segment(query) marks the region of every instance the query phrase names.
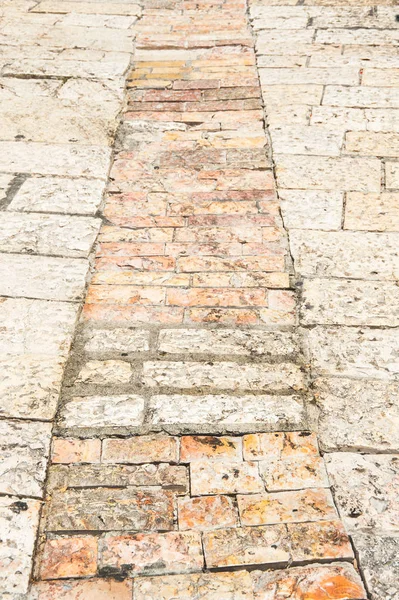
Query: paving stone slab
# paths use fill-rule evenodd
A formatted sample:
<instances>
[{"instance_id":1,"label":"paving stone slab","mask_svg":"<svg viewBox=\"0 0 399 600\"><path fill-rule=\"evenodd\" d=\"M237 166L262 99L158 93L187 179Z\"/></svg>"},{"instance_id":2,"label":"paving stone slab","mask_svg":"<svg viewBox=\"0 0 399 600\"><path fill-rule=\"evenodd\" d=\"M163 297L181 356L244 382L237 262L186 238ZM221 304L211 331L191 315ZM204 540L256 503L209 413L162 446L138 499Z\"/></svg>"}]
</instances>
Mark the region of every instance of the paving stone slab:
<instances>
[{"instance_id":1,"label":"paving stone slab","mask_svg":"<svg viewBox=\"0 0 399 600\"><path fill-rule=\"evenodd\" d=\"M123 426L136 429L142 425L144 417L144 398L137 395L122 395L118 396L98 396L76 397L69 401L61 410L59 420L60 427L65 428L74 428L123 427Z\"/></svg>"},{"instance_id":2,"label":"paving stone slab","mask_svg":"<svg viewBox=\"0 0 399 600\"><path fill-rule=\"evenodd\" d=\"M348 532L367 531L373 530L377 533L383 533L390 534L398 531L399 515L399 507L397 493L399 474L399 458L395 455L384 454L362 455L354 453L332 453L325 456L326 465L333 489L336 503Z\"/></svg>"},{"instance_id":3,"label":"paving stone slab","mask_svg":"<svg viewBox=\"0 0 399 600\"><path fill-rule=\"evenodd\" d=\"M2 420L0 424L1 453L0 470L0 493L28 496L42 497L51 437L51 424L49 423Z\"/></svg>"},{"instance_id":4,"label":"paving stone slab","mask_svg":"<svg viewBox=\"0 0 399 600\"><path fill-rule=\"evenodd\" d=\"M86 329L84 332L85 350L90 353L111 352L122 354L133 352L145 352L149 350L149 340L150 332L147 330L121 328L115 329L96 329L90 330Z\"/></svg>"},{"instance_id":5,"label":"paving stone slab","mask_svg":"<svg viewBox=\"0 0 399 600\"><path fill-rule=\"evenodd\" d=\"M28 590L31 568L31 564L37 532L41 502L34 499L9 496L2 496L0 500L0 524L2 543L0 551L0 562L2 567L0 574L0 592L3 598L16 598L18 594L25 594Z\"/></svg>"},{"instance_id":6,"label":"paving stone slab","mask_svg":"<svg viewBox=\"0 0 399 600\"><path fill-rule=\"evenodd\" d=\"M321 378L314 381L316 403L316 407L313 413L313 423L317 430L321 446L324 451L353 450L382 452L399 450L399 411L398 407L399 389L398 384L374 380L369 381L340 378Z\"/></svg>"},{"instance_id":7,"label":"paving stone slab","mask_svg":"<svg viewBox=\"0 0 399 600\"><path fill-rule=\"evenodd\" d=\"M284 220L285 226L291 229L339 230L341 227L343 204L343 196L342 192L332 191L326 192L322 190L289 190L285 189L280 191L281 208Z\"/></svg>"},{"instance_id":8,"label":"paving stone slab","mask_svg":"<svg viewBox=\"0 0 399 600\"><path fill-rule=\"evenodd\" d=\"M374 600L378 600L381 598L388 600L395 600L399 593L399 537L382 536L358 532L352 536L359 558L360 564L365 582L370 593L370 597Z\"/></svg>"},{"instance_id":9,"label":"paving stone slab","mask_svg":"<svg viewBox=\"0 0 399 600\"><path fill-rule=\"evenodd\" d=\"M56 582L35 582L32 586L27 600L80 600L83 598L86 600L131 600L132 596L132 581L118 581L107 579L99 579L79 580L67 580Z\"/></svg>"}]
</instances>

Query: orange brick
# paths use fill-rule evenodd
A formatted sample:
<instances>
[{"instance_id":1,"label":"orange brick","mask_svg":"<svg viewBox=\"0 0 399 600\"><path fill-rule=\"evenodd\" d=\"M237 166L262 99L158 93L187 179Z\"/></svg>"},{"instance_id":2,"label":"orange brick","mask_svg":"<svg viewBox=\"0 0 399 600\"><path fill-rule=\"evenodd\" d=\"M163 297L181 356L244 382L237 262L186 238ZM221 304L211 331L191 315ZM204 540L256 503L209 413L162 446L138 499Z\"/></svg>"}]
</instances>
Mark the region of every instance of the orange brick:
<instances>
[{"instance_id":1,"label":"orange brick","mask_svg":"<svg viewBox=\"0 0 399 600\"><path fill-rule=\"evenodd\" d=\"M97 439L67 439L57 438L53 440L52 455L52 463L62 463L66 464L71 463L91 463L100 461L101 449L101 440Z\"/></svg>"},{"instance_id":2,"label":"orange brick","mask_svg":"<svg viewBox=\"0 0 399 600\"><path fill-rule=\"evenodd\" d=\"M244 458L247 460L261 460L274 457L279 458L291 457L305 455L318 455L318 448L315 434L304 432L279 432L275 433L270 433L248 434L243 437L243 446Z\"/></svg>"},{"instance_id":3,"label":"orange brick","mask_svg":"<svg viewBox=\"0 0 399 600\"><path fill-rule=\"evenodd\" d=\"M123 581L117 581L110 579L92 579L83 581L69 580L57 582L43 582L33 583L32 588L32 594L35 600L131 600L133 586L132 581L127 580Z\"/></svg>"},{"instance_id":4,"label":"orange brick","mask_svg":"<svg viewBox=\"0 0 399 600\"><path fill-rule=\"evenodd\" d=\"M102 462L111 463L132 463L134 464L156 462L176 462L178 459L178 450L177 439L169 436L157 435L150 435L146 436L139 436L123 439L104 439L103 444Z\"/></svg>"},{"instance_id":5,"label":"orange brick","mask_svg":"<svg viewBox=\"0 0 399 600\"><path fill-rule=\"evenodd\" d=\"M56 579L72 577L84 577L96 574L97 566L97 538L88 536L84 537L64 537L46 540L41 561L40 573L42 579Z\"/></svg>"},{"instance_id":6,"label":"orange brick","mask_svg":"<svg viewBox=\"0 0 399 600\"><path fill-rule=\"evenodd\" d=\"M183 497L178 499L178 521L180 530L196 529L203 530L207 530L216 529L224 527L234 527L239 525L238 512L231 498L227 496L205 496L195 498Z\"/></svg>"},{"instance_id":7,"label":"orange brick","mask_svg":"<svg viewBox=\"0 0 399 600\"><path fill-rule=\"evenodd\" d=\"M242 458L241 442L240 438L209 436L182 436L181 441L180 462L190 462L194 460L205 459L214 459L221 458L224 460L238 460Z\"/></svg>"}]
</instances>

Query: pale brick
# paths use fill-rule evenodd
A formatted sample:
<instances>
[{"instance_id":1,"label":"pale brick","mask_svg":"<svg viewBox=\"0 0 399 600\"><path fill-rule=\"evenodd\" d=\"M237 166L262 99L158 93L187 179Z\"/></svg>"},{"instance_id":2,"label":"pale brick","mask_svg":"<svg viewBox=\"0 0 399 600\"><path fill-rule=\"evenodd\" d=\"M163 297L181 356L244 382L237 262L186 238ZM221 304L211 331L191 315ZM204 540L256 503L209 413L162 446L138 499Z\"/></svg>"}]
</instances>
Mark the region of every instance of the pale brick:
<instances>
[{"instance_id":1,"label":"pale brick","mask_svg":"<svg viewBox=\"0 0 399 600\"><path fill-rule=\"evenodd\" d=\"M296 456L318 456L318 448L315 434L304 431L303 432L271 433L248 434L243 437L243 449L244 459L253 461L274 458L278 459L283 458L290 458Z\"/></svg>"},{"instance_id":2,"label":"pale brick","mask_svg":"<svg viewBox=\"0 0 399 600\"><path fill-rule=\"evenodd\" d=\"M304 281L301 309L301 322L305 325L321 324L332 325L360 325L393 327L399 325L399 287L394 282L375 282L338 279L313 279Z\"/></svg>"},{"instance_id":3,"label":"pale brick","mask_svg":"<svg viewBox=\"0 0 399 600\"><path fill-rule=\"evenodd\" d=\"M272 69L263 68L259 68L259 72L261 85L286 84L290 85L297 84L301 85L305 84L344 85L356 85L358 82L358 69L352 67L346 67L334 69L314 68L308 68L290 68L280 69L276 68ZM304 32L311 34L311 30L304 30Z\"/></svg>"},{"instance_id":4,"label":"pale brick","mask_svg":"<svg viewBox=\"0 0 399 600\"><path fill-rule=\"evenodd\" d=\"M386 162L386 187L389 189L399 189L399 164L391 162Z\"/></svg>"},{"instance_id":5,"label":"pale brick","mask_svg":"<svg viewBox=\"0 0 399 600\"><path fill-rule=\"evenodd\" d=\"M380 156L399 157L399 133L377 132L347 132L345 140L345 151L348 153L358 153L364 156Z\"/></svg>"},{"instance_id":6,"label":"pale brick","mask_svg":"<svg viewBox=\"0 0 399 600\"><path fill-rule=\"evenodd\" d=\"M325 455L326 465L334 492L335 501L344 523L350 533L374 528L380 532L397 532L398 527L399 507L397 492L399 473L399 458L395 455L384 454L364 455L356 453L334 453Z\"/></svg>"},{"instance_id":7,"label":"pale brick","mask_svg":"<svg viewBox=\"0 0 399 600\"><path fill-rule=\"evenodd\" d=\"M35 6L35 12L42 13L80 13L94 15L115 15L138 16L141 12L141 8L139 4L120 2L102 3L87 1L78 2L72 1L45 0Z\"/></svg>"},{"instance_id":8,"label":"pale brick","mask_svg":"<svg viewBox=\"0 0 399 600\"><path fill-rule=\"evenodd\" d=\"M301 229L336 230L340 229L341 225L343 206L343 193L334 191L310 190L291 190L285 189L280 191L281 208L284 220L285 226L291 229Z\"/></svg>"},{"instance_id":9,"label":"pale brick","mask_svg":"<svg viewBox=\"0 0 399 600\"><path fill-rule=\"evenodd\" d=\"M191 532L144 533L128 535L115 536L111 534L104 536L100 541L100 572L110 568L116 572L120 570L124 573L132 575L144 574L148 575L182 573L200 571L203 567L203 557L200 533Z\"/></svg>"},{"instance_id":10,"label":"pale brick","mask_svg":"<svg viewBox=\"0 0 399 600\"><path fill-rule=\"evenodd\" d=\"M93 361L95 360L86 363L80 371L76 379L76 383L97 384L125 384L130 382L132 375L132 368L129 362L118 360Z\"/></svg>"},{"instance_id":11,"label":"pale brick","mask_svg":"<svg viewBox=\"0 0 399 600\"><path fill-rule=\"evenodd\" d=\"M250 356L254 355L277 356L291 355L297 351L295 336L290 332L251 330L251 331L228 329L171 329L161 331L159 338L159 351L173 354L180 353L193 353L225 355Z\"/></svg>"},{"instance_id":12,"label":"pale brick","mask_svg":"<svg viewBox=\"0 0 399 600\"><path fill-rule=\"evenodd\" d=\"M176 462L178 459L178 444L177 439L169 436L157 435L149 435L147 436L140 436L123 439L109 439L103 441L102 461L109 463L135 463L158 462Z\"/></svg>"},{"instance_id":13,"label":"pale brick","mask_svg":"<svg viewBox=\"0 0 399 600\"><path fill-rule=\"evenodd\" d=\"M319 105L323 94L323 86L315 84L301 84L293 86L289 84L270 85L266 81L262 88L262 93L265 103L269 111L271 106L274 111L276 107L295 105Z\"/></svg>"},{"instance_id":14,"label":"pale brick","mask_svg":"<svg viewBox=\"0 0 399 600\"><path fill-rule=\"evenodd\" d=\"M374 158L330 157L322 157L280 155L276 157L276 170L278 183L283 188L295 189L296 188L351 191L379 192L381 184L381 164L379 160Z\"/></svg>"},{"instance_id":15,"label":"pale brick","mask_svg":"<svg viewBox=\"0 0 399 600\"><path fill-rule=\"evenodd\" d=\"M352 192L347 194L345 213L345 229L353 230L372 231L399 231L399 194L386 192L379 195L375 194L365 194ZM387 170L387 180L391 183Z\"/></svg>"},{"instance_id":16,"label":"pale brick","mask_svg":"<svg viewBox=\"0 0 399 600\"><path fill-rule=\"evenodd\" d=\"M142 425L144 417L144 406L145 402L142 397L135 395L122 395L118 396L97 396L75 397L65 404L61 410L59 421L60 427L65 428L77 428L82 429L104 427L102 428L121 427L128 427L132 429L138 428Z\"/></svg>"},{"instance_id":17,"label":"pale brick","mask_svg":"<svg viewBox=\"0 0 399 600\"><path fill-rule=\"evenodd\" d=\"M29 597L29 600L80 600L83 598L86 600L131 600L132 594L132 581L117 581L110 579L97 579L80 580L69 580L49 582L37 582L32 585Z\"/></svg>"},{"instance_id":18,"label":"pale brick","mask_svg":"<svg viewBox=\"0 0 399 600\"><path fill-rule=\"evenodd\" d=\"M195 461L190 464L191 484L191 494L195 496L201 495L247 493L255 493L264 491L264 486L259 475L257 464L252 462L212 461Z\"/></svg>"},{"instance_id":19,"label":"pale brick","mask_svg":"<svg viewBox=\"0 0 399 600\"><path fill-rule=\"evenodd\" d=\"M373 378L391 381L397 378L399 370L397 358L397 349L399 341L396 334L396 330L367 328L345 327L336 328L332 327L317 327L308 332L307 342L315 374L360 378Z\"/></svg>"},{"instance_id":20,"label":"pale brick","mask_svg":"<svg viewBox=\"0 0 399 600\"><path fill-rule=\"evenodd\" d=\"M150 408L152 415L152 424L157 428L165 428L171 432L213 433L230 432L261 431L266 430L299 429L305 427L305 419L303 403L301 398L297 396L262 396L241 395L237 397L229 395L213 395L199 396L177 395L155 395L150 401Z\"/></svg>"},{"instance_id":21,"label":"pale brick","mask_svg":"<svg viewBox=\"0 0 399 600\"><path fill-rule=\"evenodd\" d=\"M324 29L317 31L316 42L326 44L331 43L336 44L355 45L387 45L392 44L399 40L399 32L394 29L385 30L381 29L353 28L355 29L339 28L332 29Z\"/></svg>"},{"instance_id":22,"label":"pale brick","mask_svg":"<svg viewBox=\"0 0 399 600\"><path fill-rule=\"evenodd\" d=\"M278 154L289 154L327 156L339 156L341 152L344 136L343 132L338 130L320 126L316 127L309 126L287 125L281 125L283 126L270 128L274 152Z\"/></svg>"},{"instance_id":23,"label":"pale brick","mask_svg":"<svg viewBox=\"0 0 399 600\"><path fill-rule=\"evenodd\" d=\"M101 202L105 185L104 181L98 180L57 178L47 177L42 177L38 178L29 178L24 182L12 200L9 206L9 210L27 212L33 211L53 213L65 213L94 215L96 212Z\"/></svg>"},{"instance_id":24,"label":"pale brick","mask_svg":"<svg viewBox=\"0 0 399 600\"><path fill-rule=\"evenodd\" d=\"M162 386L187 389L201 388L264 390L273 390L273 391L294 389L299 390L303 388L303 377L299 368L295 365L288 363L284 363L269 365L241 365L231 362L219 362L214 364L194 362L145 362L143 366L143 383L149 387Z\"/></svg>"},{"instance_id":25,"label":"pale brick","mask_svg":"<svg viewBox=\"0 0 399 600\"><path fill-rule=\"evenodd\" d=\"M208 567L219 567L260 564L269 565L287 563L290 558L289 540L285 526L280 525L262 527L246 527L216 530L212 532L207 532L203 534L205 558Z\"/></svg>"},{"instance_id":26,"label":"pale brick","mask_svg":"<svg viewBox=\"0 0 399 600\"><path fill-rule=\"evenodd\" d=\"M101 453L101 440L95 439L87 439L83 440L75 439L65 439L59 438L53 440L52 449L52 456L51 458L53 463L62 463L66 464L73 463L86 463L99 462Z\"/></svg>"},{"instance_id":27,"label":"pale brick","mask_svg":"<svg viewBox=\"0 0 399 600\"><path fill-rule=\"evenodd\" d=\"M324 232L292 230L290 234L290 244L297 271L303 276L316 277L329 277L380 280L396 280L399 273L399 261L397 249L399 241L397 233L357 232L344 231L338 232Z\"/></svg>"},{"instance_id":28,"label":"pale brick","mask_svg":"<svg viewBox=\"0 0 399 600\"><path fill-rule=\"evenodd\" d=\"M311 456L307 457L296 457L288 459L272 459L264 460L259 463L259 470L267 491L279 491L301 489L320 487L328 487L329 484L324 464L323 459L317 456Z\"/></svg>"},{"instance_id":29,"label":"pale brick","mask_svg":"<svg viewBox=\"0 0 399 600\"><path fill-rule=\"evenodd\" d=\"M395 88L356 87L348 86L332 85L326 87L325 93L323 97L323 105L328 106L335 106L367 108L399 108L399 90Z\"/></svg>"},{"instance_id":30,"label":"pale brick","mask_svg":"<svg viewBox=\"0 0 399 600\"><path fill-rule=\"evenodd\" d=\"M137 329L117 328L113 329L97 329L87 330L84 332L85 346L85 350L90 353L115 352L122 354L133 352L145 352L149 350L149 331Z\"/></svg>"},{"instance_id":31,"label":"pale brick","mask_svg":"<svg viewBox=\"0 0 399 600\"><path fill-rule=\"evenodd\" d=\"M186 497L182 498L178 498L178 521L180 530L196 529L197 530L210 530L228 527L235 527L239 525L238 512L236 507L234 506L232 498L225 496L206 496L193 498Z\"/></svg>"}]
</instances>

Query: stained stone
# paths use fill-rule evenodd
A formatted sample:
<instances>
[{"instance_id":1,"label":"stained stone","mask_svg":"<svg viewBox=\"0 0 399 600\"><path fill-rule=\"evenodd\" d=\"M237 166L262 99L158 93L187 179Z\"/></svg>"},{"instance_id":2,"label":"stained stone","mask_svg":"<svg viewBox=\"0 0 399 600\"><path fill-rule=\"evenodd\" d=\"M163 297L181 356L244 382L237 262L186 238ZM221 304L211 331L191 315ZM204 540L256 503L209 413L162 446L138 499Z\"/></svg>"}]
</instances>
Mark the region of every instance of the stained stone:
<instances>
[{"instance_id":1,"label":"stained stone","mask_svg":"<svg viewBox=\"0 0 399 600\"><path fill-rule=\"evenodd\" d=\"M119 426L132 427L138 427L142 424L144 416L144 399L136 395L122 395L118 396L98 396L76 397L67 403L61 410L59 422L60 426L65 428L72 427L80 428L115 427Z\"/></svg>"},{"instance_id":2,"label":"stained stone","mask_svg":"<svg viewBox=\"0 0 399 600\"><path fill-rule=\"evenodd\" d=\"M361 569L372 600L396 600L399 594L399 537L396 535L391 537L358 532L352 536L358 554Z\"/></svg>"},{"instance_id":3,"label":"stained stone","mask_svg":"<svg viewBox=\"0 0 399 600\"><path fill-rule=\"evenodd\" d=\"M0 492L4 494L12 494L26 496L42 497L50 444L51 424L31 421L14 421L0 420Z\"/></svg>"},{"instance_id":4,"label":"stained stone","mask_svg":"<svg viewBox=\"0 0 399 600\"><path fill-rule=\"evenodd\" d=\"M129 383L132 375L132 370L131 365L127 362L119 360L114 360L98 361L93 360L86 363L81 369L76 379L76 383L95 384L118 384Z\"/></svg>"},{"instance_id":5,"label":"stained stone","mask_svg":"<svg viewBox=\"0 0 399 600\"><path fill-rule=\"evenodd\" d=\"M118 328L114 329L98 329L88 330L84 331L85 349L88 352L115 352L119 353L142 352L149 350L149 331L137 329Z\"/></svg>"},{"instance_id":6,"label":"stained stone","mask_svg":"<svg viewBox=\"0 0 399 600\"><path fill-rule=\"evenodd\" d=\"M388 534L398 531L399 515L399 501L397 493L399 481L399 457L395 455L381 454L363 455L355 453L334 453L325 455L326 466L334 492L335 501L344 523L349 533L353 533L362 530L373 530L377 533L384 532Z\"/></svg>"}]
</instances>

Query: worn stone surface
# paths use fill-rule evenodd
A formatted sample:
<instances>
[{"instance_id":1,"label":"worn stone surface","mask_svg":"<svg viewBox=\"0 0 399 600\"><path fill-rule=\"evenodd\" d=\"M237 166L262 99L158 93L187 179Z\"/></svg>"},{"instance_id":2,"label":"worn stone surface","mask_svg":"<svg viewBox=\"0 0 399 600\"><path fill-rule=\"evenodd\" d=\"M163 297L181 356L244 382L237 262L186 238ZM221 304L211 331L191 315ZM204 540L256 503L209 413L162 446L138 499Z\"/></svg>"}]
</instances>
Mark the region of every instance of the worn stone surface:
<instances>
[{"instance_id":1,"label":"worn stone surface","mask_svg":"<svg viewBox=\"0 0 399 600\"><path fill-rule=\"evenodd\" d=\"M126 329L123 328L111 330L103 329L97 329L85 332L85 350L90 353L100 353L115 352L123 354L129 352L143 352L149 350L149 331L142 330Z\"/></svg>"},{"instance_id":2,"label":"worn stone surface","mask_svg":"<svg viewBox=\"0 0 399 600\"><path fill-rule=\"evenodd\" d=\"M142 424L144 416L144 399L137 395L122 395L118 396L98 396L76 397L71 399L61 410L59 421L60 428L86 428L111 427L124 426L132 428L137 428Z\"/></svg>"},{"instance_id":3,"label":"worn stone surface","mask_svg":"<svg viewBox=\"0 0 399 600\"><path fill-rule=\"evenodd\" d=\"M259 462L259 470L262 478L268 491L278 491L318 487L328 487L328 480L323 461L319 456L311 456L304 458L300 457L278 460L275 459L263 460Z\"/></svg>"},{"instance_id":4,"label":"worn stone surface","mask_svg":"<svg viewBox=\"0 0 399 600\"><path fill-rule=\"evenodd\" d=\"M332 484L336 501L345 525L349 532L355 532L359 530L374 530L381 533L397 532L398 528L399 505L397 493L399 473L399 460L397 456L388 454L382 455L361 455L354 453L333 453L326 456L326 465Z\"/></svg>"},{"instance_id":5,"label":"worn stone surface","mask_svg":"<svg viewBox=\"0 0 399 600\"><path fill-rule=\"evenodd\" d=\"M86 600L131 600L132 592L132 581L126 581L121 582L108 579L90 579L86 580L67 580L56 582L39 582L33 584L29 596L29 600L81 600L83 597Z\"/></svg>"},{"instance_id":6,"label":"worn stone surface","mask_svg":"<svg viewBox=\"0 0 399 600\"><path fill-rule=\"evenodd\" d=\"M386 598L388 600L394 600L399 592L399 567L398 554L399 538L396 536L384 536L362 533L354 533L352 537L361 562L363 575L372 599Z\"/></svg>"},{"instance_id":7,"label":"worn stone surface","mask_svg":"<svg viewBox=\"0 0 399 600\"><path fill-rule=\"evenodd\" d=\"M178 440L172 437L166 436L142 436L126 439L114 439L104 440L103 444L102 457L103 462L116 463L133 463L156 462L176 462L178 459Z\"/></svg>"},{"instance_id":8,"label":"worn stone surface","mask_svg":"<svg viewBox=\"0 0 399 600\"><path fill-rule=\"evenodd\" d=\"M300 432L248 434L243 437L243 450L244 458L248 460L279 459L291 458L296 456L300 457L306 455L318 455L318 449L316 435L309 432Z\"/></svg>"},{"instance_id":9,"label":"worn stone surface","mask_svg":"<svg viewBox=\"0 0 399 600\"><path fill-rule=\"evenodd\" d=\"M193 495L227 493L227 494L242 493L256 493L264 490L263 484L258 472L257 465L251 462L242 463L229 461L225 463L218 462L196 461L190 464L191 484L191 491Z\"/></svg>"},{"instance_id":10,"label":"worn stone surface","mask_svg":"<svg viewBox=\"0 0 399 600\"><path fill-rule=\"evenodd\" d=\"M23 594L27 592L31 568L31 563L39 520L40 502L36 500L14 496L5 496L0 498L0 519L1 539L2 543L0 547L0 586L10 594Z\"/></svg>"},{"instance_id":11,"label":"worn stone surface","mask_svg":"<svg viewBox=\"0 0 399 600\"><path fill-rule=\"evenodd\" d=\"M178 520L180 530L196 529L197 530L208 530L231 527L235 527L239 525L238 512L229 496L206 496L208 497L178 498Z\"/></svg>"},{"instance_id":12,"label":"worn stone surface","mask_svg":"<svg viewBox=\"0 0 399 600\"><path fill-rule=\"evenodd\" d=\"M40 575L42 579L50 579L74 577L92 576L96 573L97 553L97 539L89 536L81 537L70 537L72 538L64 537L47 539L43 553Z\"/></svg>"}]
</instances>

